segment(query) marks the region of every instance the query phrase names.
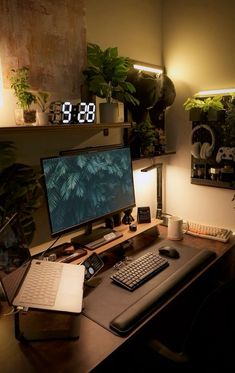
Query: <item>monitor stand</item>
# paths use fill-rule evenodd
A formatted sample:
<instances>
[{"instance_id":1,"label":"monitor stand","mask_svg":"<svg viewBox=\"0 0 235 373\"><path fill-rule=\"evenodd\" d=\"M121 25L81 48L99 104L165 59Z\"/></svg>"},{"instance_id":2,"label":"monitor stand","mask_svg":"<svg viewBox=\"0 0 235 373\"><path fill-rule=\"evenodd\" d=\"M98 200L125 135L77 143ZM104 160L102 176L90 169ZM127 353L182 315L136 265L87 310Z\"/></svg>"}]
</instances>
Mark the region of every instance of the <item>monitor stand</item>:
<instances>
[{"instance_id":1,"label":"monitor stand","mask_svg":"<svg viewBox=\"0 0 235 373\"><path fill-rule=\"evenodd\" d=\"M87 225L85 233L81 235L76 236L73 238L71 240L72 243L77 244L83 246L85 246L90 243L104 237L104 235L114 232L114 230L108 227L102 226L104 227L100 227L93 229L91 224Z\"/></svg>"}]
</instances>

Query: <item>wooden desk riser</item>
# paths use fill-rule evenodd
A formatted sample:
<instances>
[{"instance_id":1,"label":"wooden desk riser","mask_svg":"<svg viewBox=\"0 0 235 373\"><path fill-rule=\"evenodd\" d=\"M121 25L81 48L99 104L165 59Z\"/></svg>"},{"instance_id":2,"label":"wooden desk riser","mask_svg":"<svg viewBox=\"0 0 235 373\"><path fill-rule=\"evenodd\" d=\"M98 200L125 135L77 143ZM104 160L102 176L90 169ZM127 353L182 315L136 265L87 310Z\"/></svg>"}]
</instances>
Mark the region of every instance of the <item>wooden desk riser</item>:
<instances>
[{"instance_id":1,"label":"wooden desk riser","mask_svg":"<svg viewBox=\"0 0 235 373\"><path fill-rule=\"evenodd\" d=\"M136 224L137 226L137 231L130 231L129 229L129 225L127 225L121 224L121 225L114 228L117 231L121 232L124 235L94 250L92 250L96 252L99 254L108 250L128 240L133 238L138 235L154 227L158 227L162 222L162 220L156 219L151 219L151 223L138 224L135 221L131 224ZM45 250L45 248L50 246L50 243L44 244L46 243L39 245L38 246L31 249L30 248L31 254L31 255L35 255ZM61 243L68 242L74 235L70 234L60 238L62 239L58 242ZM84 256L80 259L73 261L74 265L79 263L88 257L88 256L93 252L88 250L88 252L86 256Z\"/></svg>"},{"instance_id":2,"label":"wooden desk riser","mask_svg":"<svg viewBox=\"0 0 235 373\"><path fill-rule=\"evenodd\" d=\"M218 255L216 259L212 262L193 278L190 282L186 284L150 316L138 327L126 337L117 336L82 315L80 327L80 336L78 340L72 341L59 341L34 342L28 346L20 343L15 339L14 334L13 316L9 316L4 318L0 318L0 364L2 373L14 371L17 367L18 371L35 372L42 370L45 372L49 371L86 373L91 371L109 356L113 352L119 348L126 342L147 325L149 321L153 320L164 307L188 287L194 281L203 274L235 246L235 239L233 236L227 244L215 241L196 238L185 234L181 243L183 247L192 246L200 249L204 248L214 250ZM154 221L149 225L139 225L137 232L131 232L127 231L128 227L122 227L119 229L124 229L124 236L118 239L122 241L115 240L115 245L146 231L149 228L153 228L160 221ZM159 225L160 236L166 239L167 228L163 226ZM100 253L114 246L114 242L95 250Z\"/></svg>"}]
</instances>

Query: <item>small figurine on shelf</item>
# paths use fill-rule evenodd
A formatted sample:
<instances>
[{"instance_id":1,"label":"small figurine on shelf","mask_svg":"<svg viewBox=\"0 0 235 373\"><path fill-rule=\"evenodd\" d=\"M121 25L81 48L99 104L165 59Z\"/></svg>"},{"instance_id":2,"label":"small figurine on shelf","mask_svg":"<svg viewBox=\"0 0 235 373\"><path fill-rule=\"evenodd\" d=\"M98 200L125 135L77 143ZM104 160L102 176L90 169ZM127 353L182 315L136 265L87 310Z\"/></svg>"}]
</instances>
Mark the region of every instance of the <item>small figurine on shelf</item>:
<instances>
[{"instance_id":1,"label":"small figurine on shelf","mask_svg":"<svg viewBox=\"0 0 235 373\"><path fill-rule=\"evenodd\" d=\"M122 223L126 225L130 225L134 220L134 219L131 214L132 213L132 209L131 208L124 211L124 217L122 219Z\"/></svg>"}]
</instances>

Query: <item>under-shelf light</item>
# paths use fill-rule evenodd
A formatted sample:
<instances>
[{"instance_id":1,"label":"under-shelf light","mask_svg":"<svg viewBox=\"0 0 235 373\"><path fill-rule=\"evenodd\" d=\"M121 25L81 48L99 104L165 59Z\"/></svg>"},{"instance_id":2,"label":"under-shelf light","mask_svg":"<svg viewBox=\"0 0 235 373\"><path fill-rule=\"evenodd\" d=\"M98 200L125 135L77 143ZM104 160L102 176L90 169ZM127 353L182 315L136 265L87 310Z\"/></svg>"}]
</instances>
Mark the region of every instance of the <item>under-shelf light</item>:
<instances>
[{"instance_id":1,"label":"under-shelf light","mask_svg":"<svg viewBox=\"0 0 235 373\"><path fill-rule=\"evenodd\" d=\"M196 92L196 96L210 96L219 94L226 95L230 95L231 93L235 93L235 88L227 88L225 89L217 89L201 91L197 93Z\"/></svg>"},{"instance_id":2,"label":"under-shelf light","mask_svg":"<svg viewBox=\"0 0 235 373\"><path fill-rule=\"evenodd\" d=\"M146 64L147 65L143 64L135 63L133 65L134 69L138 69L136 70L151 72L157 74L162 74L163 72L163 68L158 67L154 67Z\"/></svg>"}]
</instances>

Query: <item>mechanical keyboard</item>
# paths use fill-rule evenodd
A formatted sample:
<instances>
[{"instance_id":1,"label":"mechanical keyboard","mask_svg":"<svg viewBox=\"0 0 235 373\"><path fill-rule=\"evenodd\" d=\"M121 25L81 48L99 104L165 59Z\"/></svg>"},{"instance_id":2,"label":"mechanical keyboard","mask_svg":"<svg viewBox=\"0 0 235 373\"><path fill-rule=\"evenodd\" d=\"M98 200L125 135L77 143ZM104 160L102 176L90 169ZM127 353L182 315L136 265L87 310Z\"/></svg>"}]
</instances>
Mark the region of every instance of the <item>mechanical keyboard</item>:
<instances>
[{"instance_id":1,"label":"mechanical keyboard","mask_svg":"<svg viewBox=\"0 0 235 373\"><path fill-rule=\"evenodd\" d=\"M210 239L219 241L223 242L227 242L231 236L233 232L232 231L228 229L211 226L193 222L187 222L186 224L187 228L186 229L186 233L195 236Z\"/></svg>"},{"instance_id":2,"label":"mechanical keyboard","mask_svg":"<svg viewBox=\"0 0 235 373\"><path fill-rule=\"evenodd\" d=\"M168 259L162 257L154 252L148 252L120 269L114 274L110 278L115 282L129 290L132 291L141 285L151 277L155 275L161 271L169 265Z\"/></svg>"}]
</instances>

